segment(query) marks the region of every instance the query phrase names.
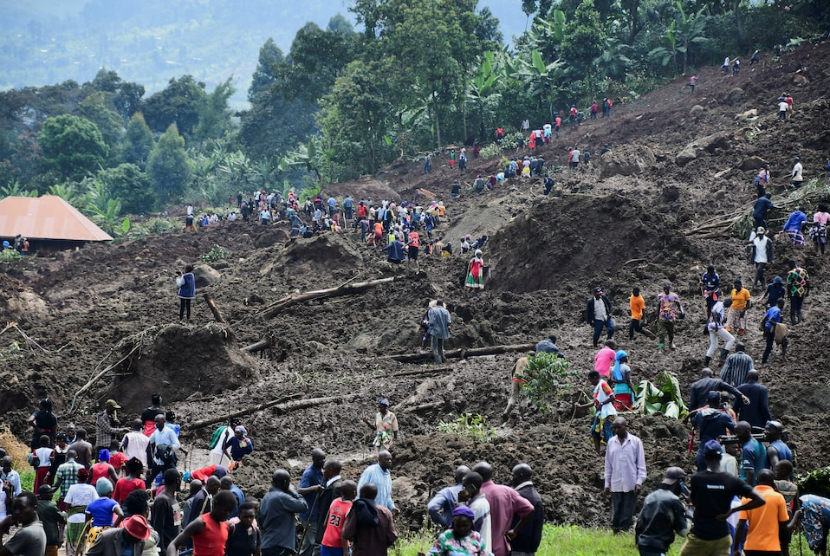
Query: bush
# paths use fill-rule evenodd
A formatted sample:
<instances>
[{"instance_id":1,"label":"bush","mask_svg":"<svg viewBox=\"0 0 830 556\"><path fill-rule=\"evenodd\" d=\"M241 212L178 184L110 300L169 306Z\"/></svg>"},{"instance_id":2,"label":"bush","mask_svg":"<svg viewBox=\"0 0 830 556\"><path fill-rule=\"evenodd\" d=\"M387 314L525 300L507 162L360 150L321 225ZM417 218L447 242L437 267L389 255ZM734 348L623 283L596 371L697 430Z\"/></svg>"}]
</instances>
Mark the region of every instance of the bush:
<instances>
[{"instance_id":1,"label":"bush","mask_svg":"<svg viewBox=\"0 0 830 556\"><path fill-rule=\"evenodd\" d=\"M485 159L491 158L501 155L502 149L498 144L494 142L487 145L480 150L480 158Z\"/></svg>"},{"instance_id":2,"label":"bush","mask_svg":"<svg viewBox=\"0 0 830 556\"><path fill-rule=\"evenodd\" d=\"M438 427L439 431L466 437L477 442L489 442L496 437L495 429L487 426L486 420L481 414L469 414L465 413L453 421L448 422L440 421Z\"/></svg>"},{"instance_id":3,"label":"bush","mask_svg":"<svg viewBox=\"0 0 830 556\"><path fill-rule=\"evenodd\" d=\"M501 149L507 150L508 149L515 149L518 147L520 139L524 139L524 133L518 132L507 133L502 140L501 145Z\"/></svg>"},{"instance_id":4,"label":"bush","mask_svg":"<svg viewBox=\"0 0 830 556\"><path fill-rule=\"evenodd\" d=\"M555 399L560 390L570 389L569 379L577 374L569 369L569 362L551 353L543 352L528 358L529 368L525 372L526 382L523 389L530 403L536 407L539 412L545 414L553 412Z\"/></svg>"},{"instance_id":5,"label":"bush","mask_svg":"<svg viewBox=\"0 0 830 556\"><path fill-rule=\"evenodd\" d=\"M224 259L229 255L229 251L226 249L215 244L211 249L211 250L203 254L198 259L203 262L213 262Z\"/></svg>"},{"instance_id":6,"label":"bush","mask_svg":"<svg viewBox=\"0 0 830 556\"><path fill-rule=\"evenodd\" d=\"M14 263L23 259L23 255L22 255L13 249L2 249L0 252L0 263L5 264L10 264Z\"/></svg>"}]
</instances>

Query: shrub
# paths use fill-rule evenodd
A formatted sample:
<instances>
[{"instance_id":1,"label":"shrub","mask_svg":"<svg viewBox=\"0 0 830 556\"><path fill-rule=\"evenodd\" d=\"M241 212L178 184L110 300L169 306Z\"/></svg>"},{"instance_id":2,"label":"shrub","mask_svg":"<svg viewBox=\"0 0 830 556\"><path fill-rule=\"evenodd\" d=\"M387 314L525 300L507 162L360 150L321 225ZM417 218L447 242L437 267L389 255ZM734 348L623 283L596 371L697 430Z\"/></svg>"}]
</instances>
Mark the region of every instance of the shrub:
<instances>
[{"instance_id":1,"label":"shrub","mask_svg":"<svg viewBox=\"0 0 830 556\"><path fill-rule=\"evenodd\" d=\"M540 412L545 414L553 411L555 398L559 392L570 388L569 379L577 374L569 369L569 362L551 353L542 352L528 358L529 367L525 373L526 381L523 390L529 401Z\"/></svg>"},{"instance_id":2,"label":"shrub","mask_svg":"<svg viewBox=\"0 0 830 556\"><path fill-rule=\"evenodd\" d=\"M487 145L480 150L480 158L485 159L491 158L501 155L502 149L498 144L494 142Z\"/></svg>"},{"instance_id":3,"label":"shrub","mask_svg":"<svg viewBox=\"0 0 830 556\"><path fill-rule=\"evenodd\" d=\"M453 421L446 422L440 421L438 427L439 431L466 437L478 442L489 442L497 436L495 430L487 425L485 417L479 414L471 414L465 413Z\"/></svg>"},{"instance_id":4,"label":"shrub","mask_svg":"<svg viewBox=\"0 0 830 556\"><path fill-rule=\"evenodd\" d=\"M224 259L229 255L229 251L226 249L215 244L211 249L211 250L203 254L198 259L203 262L213 262Z\"/></svg>"}]
</instances>

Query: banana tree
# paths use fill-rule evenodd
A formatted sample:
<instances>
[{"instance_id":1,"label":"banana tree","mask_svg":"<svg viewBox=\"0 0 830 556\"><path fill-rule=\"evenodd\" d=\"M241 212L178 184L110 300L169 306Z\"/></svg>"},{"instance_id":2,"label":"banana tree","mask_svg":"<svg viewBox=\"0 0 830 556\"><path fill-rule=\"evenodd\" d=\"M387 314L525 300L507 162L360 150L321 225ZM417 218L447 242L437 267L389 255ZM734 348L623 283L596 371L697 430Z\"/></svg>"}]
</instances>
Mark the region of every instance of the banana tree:
<instances>
[{"instance_id":1,"label":"banana tree","mask_svg":"<svg viewBox=\"0 0 830 556\"><path fill-rule=\"evenodd\" d=\"M25 190L18 181L16 181L6 186L0 187L0 198L15 196L22 197L37 197L38 195L36 190Z\"/></svg>"},{"instance_id":2,"label":"banana tree","mask_svg":"<svg viewBox=\"0 0 830 556\"><path fill-rule=\"evenodd\" d=\"M476 104L480 126L480 135L483 139L485 135L485 106L491 101L497 99L499 95L495 91L495 85L498 78L499 74L495 66L495 57L494 52L486 52L483 56L482 61L478 68L476 73L468 86L466 98Z\"/></svg>"},{"instance_id":3,"label":"banana tree","mask_svg":"<svg viewBox=\"0 0 830 556\"><path fill-rule=\"evenodd\" d=\"M687 73L689 50L692 44L700 44L709 40L703 35L706 25L707 20L704 14L704 8L693 14L687 15L683 8L682 4L679 0L676 4L679 11L679 17L675 20L678 22L677 33L680 44L677 48L677 51L683 54L683 73Z\"/></svg>"},{"instance_id":4,"label":"banana tree","mask_svg":"<svg viewBox=\"0 0 830 556\"><path fill-rule=\"evenodd\" d=\"M562 61L558 59L548 64L543 61L541 53L537 50L532 50L530 61L520 57L515 67L514 76L523 81L528 88L528 94L533 97L547 101L551 122L554 118L554 105L559 85L565 74L565 67Z\"/></svg>"}]
</instances>

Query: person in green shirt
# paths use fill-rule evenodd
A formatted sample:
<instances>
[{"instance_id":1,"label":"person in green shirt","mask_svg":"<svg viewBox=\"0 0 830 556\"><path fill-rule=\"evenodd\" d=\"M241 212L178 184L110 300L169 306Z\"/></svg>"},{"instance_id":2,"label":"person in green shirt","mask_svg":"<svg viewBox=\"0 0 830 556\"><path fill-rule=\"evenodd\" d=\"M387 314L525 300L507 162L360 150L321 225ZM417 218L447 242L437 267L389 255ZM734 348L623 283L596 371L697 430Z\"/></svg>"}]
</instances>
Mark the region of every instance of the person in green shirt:
<instances>
[{"instance_id":1,"label":"person in green shirt","mask_svg":"<svg viewBox=\"0 0 830 556\"><path fill-rule=\"evenodd\" d=\"M37 513L42 524L46 535L46 549L45 556L57 556L59 547L62 540L62 535L61 530L66 521L64 514L58 510L57 506L52 500L53 496L53 492L49 485L41 485L38 490Z\"/></svg>"}]
</instances>

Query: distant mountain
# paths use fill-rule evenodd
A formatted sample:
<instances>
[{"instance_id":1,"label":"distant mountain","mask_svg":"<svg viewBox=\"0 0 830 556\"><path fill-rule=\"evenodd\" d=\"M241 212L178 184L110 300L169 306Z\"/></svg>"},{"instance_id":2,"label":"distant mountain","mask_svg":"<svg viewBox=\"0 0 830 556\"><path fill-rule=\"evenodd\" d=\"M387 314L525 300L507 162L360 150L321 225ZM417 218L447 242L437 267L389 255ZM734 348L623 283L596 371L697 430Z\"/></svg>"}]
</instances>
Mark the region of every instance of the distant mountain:
<instances>
[{"instance_id":1,"label":"distant mountain","mask_svg":"<svg viewBox=\"0 0 830 556\"><path fill-rule=\"evenodd\" d=\"M235 106L244 105L246 92L257 63L259 49L270 36L286 54L297 31L310 20L324 28L332 16L341 13L354 22L352 14L348 12L350 0L144 0L140 2L126 2L122 0L0 0L0 16L3 32L0 36L0 89L37 86L71 80L81 83L92 79L101 67L114 70L124 79L143 84L150 93L164 88L170 78L190 74L211 87L233 75L237 92L233 99ZM519 0L489 0L478 7L489 6L499 20L506 41L524 30L526 19Z\"/></svg>"}]
</instances>

